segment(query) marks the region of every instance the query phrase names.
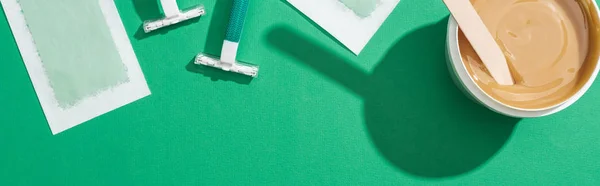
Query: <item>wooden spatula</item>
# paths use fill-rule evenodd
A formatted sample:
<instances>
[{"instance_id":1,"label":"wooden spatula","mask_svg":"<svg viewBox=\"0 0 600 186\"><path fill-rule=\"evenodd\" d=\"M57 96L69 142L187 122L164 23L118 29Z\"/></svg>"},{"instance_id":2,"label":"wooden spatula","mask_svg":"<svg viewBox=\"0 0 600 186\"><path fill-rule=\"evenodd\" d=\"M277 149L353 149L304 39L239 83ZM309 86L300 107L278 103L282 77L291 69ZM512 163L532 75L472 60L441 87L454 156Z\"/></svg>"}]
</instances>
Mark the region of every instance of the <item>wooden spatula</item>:
<instances>
[{"instance_id":1,"label":"wooden spatula","mask_svg":"<svg viewBox=\"0 0 600 186\"><path fill-rule=\"evenodd\" d=\"M472 5L469 0L443 0L454 18L470 43L496 82L501 85L513 85L514 83L505 57L502 51Z\"/></svg>"}]
</instances>

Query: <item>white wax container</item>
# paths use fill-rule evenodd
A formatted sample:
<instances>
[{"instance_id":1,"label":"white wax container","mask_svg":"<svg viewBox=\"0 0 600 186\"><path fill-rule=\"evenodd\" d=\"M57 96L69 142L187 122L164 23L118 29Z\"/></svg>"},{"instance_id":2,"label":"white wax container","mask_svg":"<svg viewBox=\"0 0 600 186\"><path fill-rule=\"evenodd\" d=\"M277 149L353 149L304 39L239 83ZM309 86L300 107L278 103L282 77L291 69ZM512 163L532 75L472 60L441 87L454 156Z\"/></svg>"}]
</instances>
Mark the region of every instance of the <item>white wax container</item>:
<instances>
[{"instance_id":1,"label":"white wax container","mask_svg":"<svg viewBox=\"0 0 600 186\"><path fill-rule=\"evenodd\" d=\"M567 100L559 104L545 108L539 109L527 109L517 108L503 103L491 97L478 86L475 81L468 72L463 62L460 52L458 41L458 25L455 19L450 15L448 26L446 46L446 51L447 63L450 73L450 74L458 88L462 90L466 96L490 109L491 110L507 116L519 118L530 118L546 116L559 112L569 107L583 96L591 86L596 78L600 69L600 66L598 61L593 65L594 69L589 79L580 90ZM593 7L588 8L591 15L596 17L596 21L600 20L598 6L596 2L592 0L582 0L583 3ZM586 20L590 22L595 20ZM593 24L598 24L597 22Z\"/></svg>"}]
</instances>

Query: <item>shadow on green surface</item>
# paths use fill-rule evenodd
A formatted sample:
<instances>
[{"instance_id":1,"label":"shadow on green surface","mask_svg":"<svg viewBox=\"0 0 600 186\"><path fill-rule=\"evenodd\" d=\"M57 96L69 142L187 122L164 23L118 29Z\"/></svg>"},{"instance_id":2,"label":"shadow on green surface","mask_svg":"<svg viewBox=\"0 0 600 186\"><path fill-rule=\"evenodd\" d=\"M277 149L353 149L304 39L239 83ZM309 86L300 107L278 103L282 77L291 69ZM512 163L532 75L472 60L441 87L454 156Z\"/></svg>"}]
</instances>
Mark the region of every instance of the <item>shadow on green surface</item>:
<instances>
[{"instance_id":1,"label":"shadow on green surface","mask_svg":"<svg viewBox=\"0 0 600 186\"><path fill-rule=\"evenodd\" d=\"M253 79L252 77L236 73L228 72L218 69L201 65L197 65L193 63L195 59L192 59L186 66L186 70L193 73L203 74L205 77L209 77L213 81L229 81L245 85L249 85Z\"/></svg>"},{"instance_id":2,"label":"shadow on green surface","mask_svg":"<svg viewBox=\"0 0 600 186\"><path fill-rule=\"evenodd\" d=\"M132 0L135 10L139 17L142 22L146 21L162 19L163 17L162 10L159 4L158 0ZM172 30L198 22L203 16L194 18L180 23L159 29L149 33L145 33L142 23L134 35L135 38L139 40L145 39L145 38L161 34L165 34Z\"/></svg>"},{"instance_id":3,"label":"shadow on green surface","mask_svg":"<svg viewBox=\"0 0 600 186\"><path fill-rule=\"evenodd\" d=\"M445 39L447 18L432 25L428 25L408 33L392 46L385 57L370 75L351 65L341 57L320 45L315 41L284 26L275 27L267 34L267 42L275 48L339 83L350 91L363 97L364 103L365 124L373 143L383 157L400 170L416 176L434 178L457 176L473 170L483 164L502 148L511 135L515 126L520 120L497 114L471 101L456 88L451 79L445 63Z\"/></svg>"}]
</instances>

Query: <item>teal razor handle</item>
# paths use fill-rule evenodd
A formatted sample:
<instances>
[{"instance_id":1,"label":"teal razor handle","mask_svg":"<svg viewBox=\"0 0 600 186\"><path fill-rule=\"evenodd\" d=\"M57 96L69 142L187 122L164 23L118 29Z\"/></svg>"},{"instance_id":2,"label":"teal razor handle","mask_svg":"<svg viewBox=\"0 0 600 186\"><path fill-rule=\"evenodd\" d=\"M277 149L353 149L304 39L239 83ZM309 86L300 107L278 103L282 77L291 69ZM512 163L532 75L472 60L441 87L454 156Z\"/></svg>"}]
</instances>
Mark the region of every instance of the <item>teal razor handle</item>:
<instances>
[{"instance_id":1,"label":"teal razor handle","mask_svg":"<svg viewBox=\"0 0 600 186\"><path fill-rule=\"evenodd\" d=\"M237 61L236 58L239 44L249 4L249 0L234 0L227 30L225 39L223 43L220 60L218 60L212 57L202 54L197 55L194 63L196 64L208 66L220 69L226 71L234 72L253 77L257 77L259 69L258 66Z\"/></svg>"},{"instance_id":2,"label":"teal razor handle","mask_svg":"<svg viewBox=\"0 0 600 186\"><path fill-rule=\"evenodd\" d=\"M238 48L248 9L249 4L249 0L234 0L227 30L225 39L223 43L220 60L216 60L216 59L200 53L196 58L195 63L197 64L209 66L221 69L221 70L235 72L253 77L257 77L259 67L255 65L250 64L237 61L236 59Z\"/></svg>"},{"instance_id":3,"label":"teal razor handle","mask_svg":"<svg viewBox=\"0 0 600 186\"><path fill-rule=\"evenodd\" d=\"M229 21L228 27L226 33L226 35L221 53L221 62L225 64L232 64L237 63L236 60L237 52L243 29L245 21L245 18L247 14L249 4L249 0L234 0Z\"/></svg>"},{"instance_id":4,"label":"teal razor handle","mask_svg":"<svg viewBox=\"0 0 600 186\"><path fill-rule=\"evenodd\" d=\"M241 36L244 25L249 3L249 0L234 0L233 2L233 6L231 12L229 23L227 30L226 37L225 39L230 42L239 43L241 39Z\"/></svg>"}]
</instances>

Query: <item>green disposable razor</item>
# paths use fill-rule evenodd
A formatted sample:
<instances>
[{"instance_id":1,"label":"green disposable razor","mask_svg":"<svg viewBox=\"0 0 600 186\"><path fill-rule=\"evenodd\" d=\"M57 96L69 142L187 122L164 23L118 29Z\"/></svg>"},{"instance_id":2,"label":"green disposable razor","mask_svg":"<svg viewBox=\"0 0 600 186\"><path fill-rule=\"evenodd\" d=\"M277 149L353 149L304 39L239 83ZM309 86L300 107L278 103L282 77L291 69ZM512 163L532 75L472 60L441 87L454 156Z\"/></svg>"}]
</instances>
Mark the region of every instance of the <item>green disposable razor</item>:
<instances>
[{"instance_id":1,"label":"green disposable razor","mask_svg":"<svg viewBox=\"0 0 600 186\"><path fill-rule=\"evenodd\" d=\"M234 0L225 39L223 45L220 58L212 57L201 53L196 56L195 64L208 66L220 69L225 71L229 71L246 75L253 77L257 77L258 73L259 67L254 65L236 61L236 57L238 48L241 38L242 31L244 26L245 18L248 10L249 0Z\"/></svg>"}]
</instances>

